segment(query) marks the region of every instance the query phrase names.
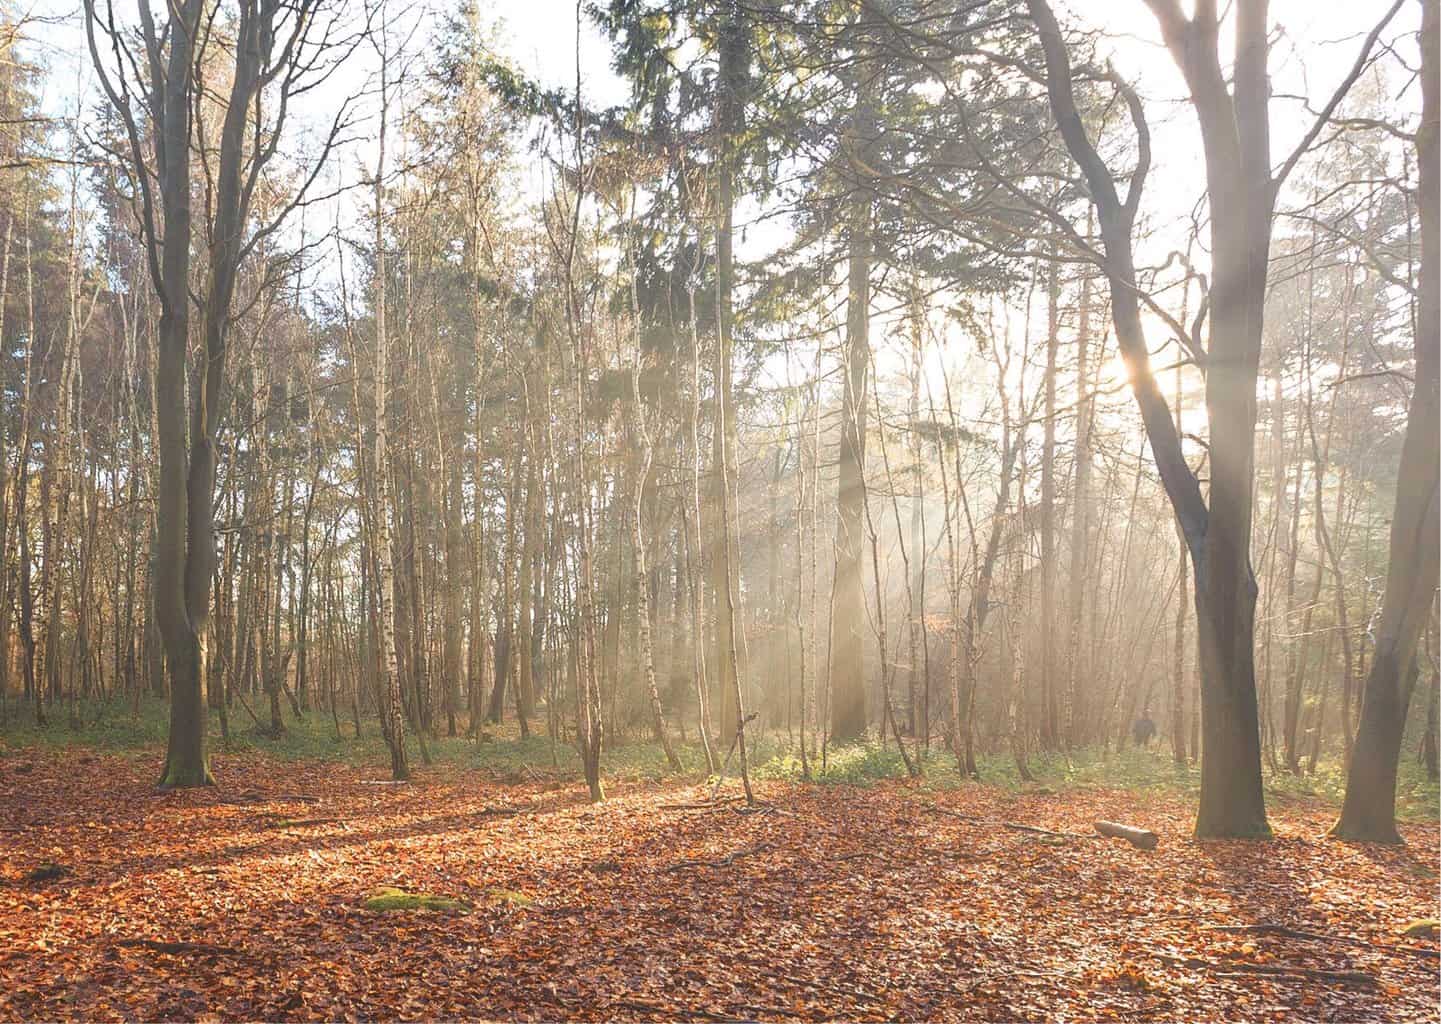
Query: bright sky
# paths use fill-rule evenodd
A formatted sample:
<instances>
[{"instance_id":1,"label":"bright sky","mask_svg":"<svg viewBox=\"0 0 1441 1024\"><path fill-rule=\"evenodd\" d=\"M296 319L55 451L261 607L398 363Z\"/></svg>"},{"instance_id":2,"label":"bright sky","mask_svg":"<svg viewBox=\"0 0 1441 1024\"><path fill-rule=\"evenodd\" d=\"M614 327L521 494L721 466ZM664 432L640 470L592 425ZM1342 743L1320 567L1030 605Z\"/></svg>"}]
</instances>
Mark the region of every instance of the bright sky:
<instances>
[{"instance_id":1,"label":"bright sky","mask_svg":"<svg viewBox=\"0 0 1441 1024\"><path fill-rule=\"evenodd\" d=\"M1157 225L1188 216L1204 186L1193 121L1183 101L1187 92L1143 0L1073 0L1066 5L1075 21L1103 29L1114 39L1113 57L1118 67L1141 88L1155 138L1155 168L1148 183L1145 210ZM1270 6L1275 42L1270 70L1277 99L1273 103L1273 150L1278 160L1289 150L1309 122L1299 105L1283 96L1306 93L1318 107L1353 63L1359 41L1385 8L1379 0L1339 3L1310 0L1272 0ZM523 70L546 86L572 88L575 80L577 6L570 0L496 0L483 10L500 25L499 46ZM40 31L41 53L53 70L47 81L46 109L60 116L74 112L76 83L94 90L75 0L31 0L28 11L60 22ZM623 102L626 88L610 70L607 42L587 19L582 19L580 51L585 97L597 105ZM361 89L374 67L374 54L362 49L349 69L306 114L318 123L342 96ZM1385 40L1414 31L1419 21L1419 4L1407 1L1388 29ZM1408 110L1419 107L1418 91L1411 87L1401 101ZM410 8L432 13L445 9L446 0ZM1414 41L1402 42L1402 55L1414 61ZM136 0L117 0L122 16Z\"/></svg>"}]
</instances>

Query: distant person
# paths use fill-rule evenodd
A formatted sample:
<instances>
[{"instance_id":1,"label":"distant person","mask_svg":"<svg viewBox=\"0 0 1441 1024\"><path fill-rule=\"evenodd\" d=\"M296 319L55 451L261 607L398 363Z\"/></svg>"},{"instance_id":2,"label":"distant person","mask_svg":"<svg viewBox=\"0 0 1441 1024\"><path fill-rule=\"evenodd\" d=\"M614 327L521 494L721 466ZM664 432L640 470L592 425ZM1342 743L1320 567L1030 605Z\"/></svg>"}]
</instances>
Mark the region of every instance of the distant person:
<instances>
[{"instance_id":1,"label":"distant person","mask_svg":"<svg viewBox=\"0 0 1441 1024\"><path fill-rule=\"evenodd\" d=\"M1141 716L1135 721L1132 727L1132 737L1137 746L1148 747L1149 743L1157 734L1157 727L1151 716L1149 708L1143 711Z\"/></svg>"}]
</instances>

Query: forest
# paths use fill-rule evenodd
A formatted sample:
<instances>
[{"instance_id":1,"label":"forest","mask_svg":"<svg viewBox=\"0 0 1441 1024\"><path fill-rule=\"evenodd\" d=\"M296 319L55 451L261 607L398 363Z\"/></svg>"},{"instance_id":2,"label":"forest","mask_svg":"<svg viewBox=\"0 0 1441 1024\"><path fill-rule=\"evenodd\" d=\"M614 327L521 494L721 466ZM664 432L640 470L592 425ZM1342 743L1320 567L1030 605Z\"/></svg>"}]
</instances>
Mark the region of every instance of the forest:
<instances>
[{"instance_id":1,"label":"forest","mask_svg":"<svg viewBox=\"0 0 1441 1024\"><path fill-rule=\"evenodd\" d=\"M1441 805L1441 1L1165 0L133 0L2 2L0 41L0 1020L1441 1020Z\"/></svg>"}]
</instances>

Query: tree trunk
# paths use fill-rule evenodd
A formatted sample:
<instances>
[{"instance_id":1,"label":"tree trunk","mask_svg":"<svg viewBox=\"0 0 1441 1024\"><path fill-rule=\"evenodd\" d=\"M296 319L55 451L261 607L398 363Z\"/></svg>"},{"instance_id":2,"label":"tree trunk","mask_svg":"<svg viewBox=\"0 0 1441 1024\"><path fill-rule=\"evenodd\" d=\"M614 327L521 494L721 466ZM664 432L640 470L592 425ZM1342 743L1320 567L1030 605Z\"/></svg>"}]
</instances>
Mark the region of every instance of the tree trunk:
<instances>
[{"instance_id":1,"label":"tree trunk","mask_svg":"<svg viewBox=\"0 0 1441 1024\"><path fill-rule=\"evenodd\" d=\"M154 126L165 145L157 177L160 183L165 228L160 257L161 314L157 338L154 393L160 473L156 504L157 527L155 565L156 617L166 650L166 663L170 676L171 708L166 759L160 785L165 788L213 785L206 747L203 658L199 633L190 618L186 541L189 531L208 524L209 496L207 492L204 523L189 523L186 476L191 470L185 435L185 370L189 340L189 291L191 214L189 134L194 72L189 40L195 40L203 4L198 0L187 0L172 8L164 87L165 101L161 124ZM213 541L208 533L195 539L198 549ZM198 486L189 507L198 507Z\"/></svg>"},{"instance_id":2,"label":"tree trunk","mask_svg":"<svg viewBox=\"0 0 1441 1024\"><path fill-rule=\"evenodd\" d=\"M838 474L835 576L835 636L831 651L830 677L832 690L831 739L842 744L863 738L867 724L867 704L864 637L867 623L863 573L865 494L864 481L867 426L867 377L871 359L869 334L872 204L863 184L855 183L849 211L849 247L845 370ZM865 153L876 130L867 84L863 80L847 142L852 151L852 171L859 177Z\"/></svg>"},{"instance_id":3,"label":"tree trunk","mask_svg":"<svg viewBox=\"0 0 1441 1024\"><path fill-rule=\"evenodd\" d=\"M1341 816L1331 834L1344 839L1395 843L1401 840L1395 824L1395 787L1405 722L1417 671L1415 656L1417 641L1426 624L1435 595L1441 539L1438 521L1438 461L1441 457L1441 295L1441 240L1441 195L1437 165L1441 158L1441 61L1437 37L1441 27L1441 2L1424 0L1421 34L1423 107L1421 125L1416 138L1419 172L1417 199L1421 225L1421 260L1415 352L1415 378L1401 455L1390 539L1390 564L1370 672L1366 684Z\"/></svg>"},{"instance_id":4,"label":"tree trunk","mask_svg":"<svg viewBox=\"0 0 1441 1024\"><path fill-rule=\"evenodd\" d=\"M390 460L388 456L387 396L389 351L386 316L387 280L384 226L384 165L388 100L385 61L382 57L381 84L381 117L378 135L379 152L373 186L374 246L374 316L375 320L373 480L374 500L373 533L374 588L372 593L378 631L376 639L381 683L393 780L402 781L410 777L405 740L405 719L400 676L401 649L397 626L400 597L394 574L390 519Z\"/></svg>"},{"instance_id":5,"label":"tree trunk","mask_svg":"<svg viewBox=\"0 0 1441 1024\"><path fill-rule=\"evenodd\" d=\"M1056 380L1059 337L1058 331L1060 290L1059 265L1053 257L1047 269L1047 314L1046 365L1044 377L1044 418L1041 472L1040 524L1041 534L1040 577L1041 629L1040 676L1042 699L1041 743L1044 750L1057 750L1061 740L1060 714L1054 666L1055 600L1055 494L1054 463L1056 444Z\"/></svg>"},{"instance_id":6,"label":"tree trunk","mask_svg":"<svg viewBox=\"0 0 1441 1024\"><path fill-rule=\"evenodd\" d=\"M738 164L735 148L744 121L749 59L749 36L739 2L724 3L719 36L719 62L715 120L721 141L717 161L717 211L716 298L717 350L714 386L718 407L731 404L733 371L734 193ZM738 566L737 553L720 547L722 538L731 534L730 524L717 519L731 503L726 489L734 487L736 472L734 461L735 453L735 422L717 413L717 424L724 422L729 435L712 435L712 499L715 510L707 549L711 589L715 606L714 664L721 695L721 746L732 743L739 716L728 680L739 675L739 666L731 663L737 624L733 621L736 597L725 593L728 566Z\"/></svg>"}]
</instances>

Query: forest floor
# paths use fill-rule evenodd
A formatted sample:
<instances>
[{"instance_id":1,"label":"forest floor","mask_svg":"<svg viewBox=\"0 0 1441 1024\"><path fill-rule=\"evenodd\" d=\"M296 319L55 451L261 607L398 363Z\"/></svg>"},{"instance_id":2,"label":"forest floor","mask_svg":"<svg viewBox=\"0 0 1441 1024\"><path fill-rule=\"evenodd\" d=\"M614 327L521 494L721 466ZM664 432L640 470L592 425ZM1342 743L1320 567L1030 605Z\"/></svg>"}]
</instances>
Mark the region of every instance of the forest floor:
<instances>
[{"instance_id":1,"label":"forest floor","mask_svg":"<svg viewBox=\"0 0 1441 1024\"><path fill-rule=\"evenodd\" d=\"M280 758L252 749L216 754L217 788L157 793L157 753L0 744L0 1019L838 1019L1039 1020L1043 1019L1438 1020L1436 938L1400 934L1415 919L1441 917L1435 822L1405 824L1406 848L1345 844L1325 838L1335 805L1303 796L1271 803L1274 842L1195 842L1190 835L1195 803L1178 791L1087 787L1064 791L885 780L869 786L759 782L760 809L745 814L730 781L715 805L704 783L612 779L605 804L593 806L570 774L537 767L420 769L411 784L387 785L381 764ZM1150 853L1091 833L1101 817L1146 826L1161 837ZM385 888L456 901L439 910L366 908L414 902ZM1264 923L1311 935L1222 930ZM1063 835L1007 829L999 821L1037 826Z\"/></svg>"}]
</instances>

